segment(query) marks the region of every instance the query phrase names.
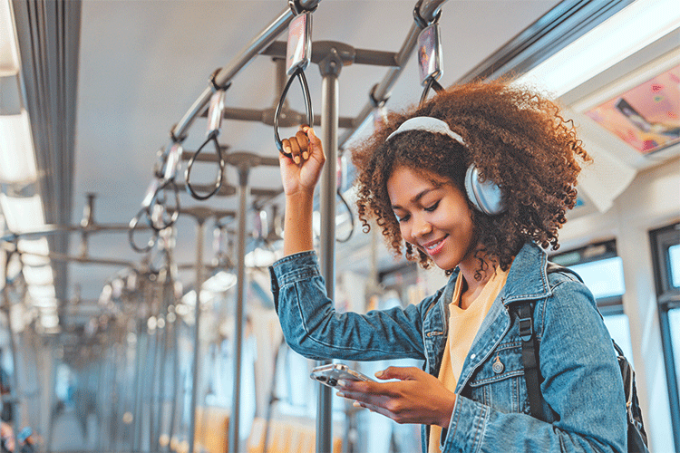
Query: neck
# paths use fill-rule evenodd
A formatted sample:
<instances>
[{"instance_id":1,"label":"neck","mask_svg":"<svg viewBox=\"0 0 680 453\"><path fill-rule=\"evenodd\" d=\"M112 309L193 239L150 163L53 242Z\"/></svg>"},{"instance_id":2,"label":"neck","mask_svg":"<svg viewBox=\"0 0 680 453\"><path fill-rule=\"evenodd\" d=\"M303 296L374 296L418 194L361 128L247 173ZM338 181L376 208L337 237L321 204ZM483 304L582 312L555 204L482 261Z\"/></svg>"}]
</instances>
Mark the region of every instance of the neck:
<instances>
[{"instance_id":1,"label":"neck","mask_svg":"<svg viewBox=\"0 0 680 453\"><path fill-rule=\"evenodd\" d=\"M487 282L491 279L494 274L494 266L496 263L477 248L476 257L474 252L465 260L459 264L460 271L465 281L461 295L461 308L466 308L477 297L484 287ZM479 271L479 280L474 278ZM483 261L479 261L480 257Z\"/></svg>"}]
</instances>

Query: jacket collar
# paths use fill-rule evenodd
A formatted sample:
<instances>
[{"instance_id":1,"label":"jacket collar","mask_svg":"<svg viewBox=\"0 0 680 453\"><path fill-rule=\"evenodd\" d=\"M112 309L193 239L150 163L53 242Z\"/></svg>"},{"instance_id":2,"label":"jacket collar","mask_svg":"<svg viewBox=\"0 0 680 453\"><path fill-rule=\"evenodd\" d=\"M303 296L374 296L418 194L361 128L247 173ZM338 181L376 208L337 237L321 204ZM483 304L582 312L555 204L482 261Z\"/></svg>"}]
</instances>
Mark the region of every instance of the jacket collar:
<instances>
[{"instance_id":1,"label":"jacket collar","mask_svg":"<svg viewBox=\"0 0 680 453\"><path fill-rule=\"evenodd\" d=\"M549 296L552 292L548 283L547 270L548 257L546 252L532 241L524 244L512 263L502 294L502 303L507 305L518 300L534 300ZM443 293L444 301L450 302L460 268L456 268L450 276Z\"/></svg>"},{"instance_id":2,"label":"jacket collar","mask_svg":"<svg viewBox=\"0 0 680 453\"><path fill-rule=\"evenodd\" d=\"M514 260L511 266L503 293L502 304L507 305L519 300L533 300L543 298L549 296L552 292L548 283L547 270L547 266L548 260L546 252L533 242L523 244L524 245Z\"/></svg>"}]
</instances>

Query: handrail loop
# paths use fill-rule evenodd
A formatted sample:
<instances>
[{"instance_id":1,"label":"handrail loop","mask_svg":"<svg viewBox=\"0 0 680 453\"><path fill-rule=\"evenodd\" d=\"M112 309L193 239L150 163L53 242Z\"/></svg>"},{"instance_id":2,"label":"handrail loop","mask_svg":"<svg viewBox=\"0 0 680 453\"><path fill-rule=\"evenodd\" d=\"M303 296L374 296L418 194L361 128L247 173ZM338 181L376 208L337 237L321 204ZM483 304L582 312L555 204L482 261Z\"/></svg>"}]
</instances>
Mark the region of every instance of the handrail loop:
<instances>
[{"instance_id":1,"label":"handrail loop","mask_svg":"<svg viewBox=\"0 0 680 453\"><path fill-rule=\"evenodd\" d=\"M318 1L313 8L309 9L305 8L300 2L300 0L288 0L288 4L291 10L294 14L296 16L297 16L306 12L311 12L315 11L318 7Z\"/></svg>"},{"instance_id":2,"label":"handrail loop","mask_svg":"<svg viewBox=\"0 0 680 453\"><path fill-rule=\"evenodd\" d=\"M290 158L292 154L284 152L282 142L278 131L279 127L279 117L289 89L294 78L297 77L300 83L306 108L307 120L307 125L313 125L314 118L309 89L303 68L298 66L288 80L284 88L279 102L277 105L274 116L274 130L276 146L280 153Z\"/></svg>"},{"instance_id":3,"label":"handrail loop","mask_svg":"<svg viewBox=\"0 0 680 453\"><path fill-rule=\"evenodd\" d=\"M430 90L430 89L434 89L435 92L438 93L445 91L442 85L437 81L435 77L428 77L426 80L426 84L422 94L419 102L419 106L422 106L426 102L427 96Z\"/></svg>"},{"instance_id":4,"label":"handrail loop","mask_svg":"<svg viewBox=\"0 0 680 453\"><path fill-rule=\"evenodd\" d=\"M419 0L415 6L413 12L413 16L416 24L421 30L424 29L430 25L437 23L441 15L442 11L441 8L430 22L426 21L420 14L420 8L424 0Z\"/></svg>"},{"instance_id":5,"label":"handrail loop","mask_svg":"<svg viewBox=\"0 0 680 453\"><path fill-rule=\"evenodd\" d=\"M208 113L207 139L192 156L187 165L185 173L186 187L188 191L195 199L202 200L206 200L216 194L222 186L226 167L226 161L221 148L217 139L219 135L225 108L226 91L231 85L231 81L221 87L216 84L215 77L219 71L218 69L212 73L210 79L211 87L213 91ZM191 181L191 171L198 156L207 145L213 142L218 159L219 169L213 190L206 194L200 194L195 190Z\"/></svg>"},{"instance_id":6,"label":"handrail loop","mask_svg":"<svg viewBox=\"0 0 680 453\"><path fill-rule=\"evenodd\" d=\"M217 193L220 189L223 183L224 173L226 166L226 162L217 139L218 134L217 132L213 132L208 135L206 140L192 156L187 165L185 173L186 187L188 191L194 198L202 201L208 199ZM195 191L190 179L190 175L193 165L197 158L197 157L210 142L214 143L216 153L218 157L219 169L217 178L214 184L214 189L210 192L204 195L202 195Z\"/></svg>"},{"instance_id":7,"label":"handrail loop","mask_svg":"<svg viewBox=\"0 0 680 453\"><path fill-rule=\"evenodd\" d=\"M443 75L443 65L441 59L441 42L438 21L440 14L438 14L430 25L420 31L418 38L418 61L420 72L421 84L425 87L420 99L419 105L423 105L427 98L428 93L432 87L437 93L441 93L445 89L439 84L438 79Z\"/></svg>"},{"instance_id":8,"label":"handrail loop","mask_svg":"<svg viewBox=\"0 0 680 453\"><path fill-rule=\"evenodd\" d=\"M369 100L375 109L376 108L383 108L386 104L390 97L389 93L385 95L385 97L381 99L377 99L375 95L376 91L378 87L378 84L374 84L369 94Z\"/></svg>"},{"instance_id":9,"label":"handrail loop","mask_svg":"<svg viewBox=\"0 0 680 453\"><path fill-rule=\"evenodd\" d=\"M162 156L164 158L160 166L153 172L156 178L155 186L154 193L148 192L142 204L146 208L149 226L153 229L159 231L170 227L175 223L179 215L180 202L179 195L179 190L175 181L177 172L183 151L182 145L178 142L174 142ZM166 212L165 206L166 202L165 196L159 197L160 194L165 192L169 185L173 189L175 197L175 209L169 219L159 224L152 220L152 214L156 209L157 206ZM158 217L163 221L163 213Z\"/></svg>"},{"instance_id":10,"label":"handrail loop","mask_svg":"<svg viewBox=\"0 0 680 453\"><path fill-rule=\"evenodd\" d=\"M174 225L179 216L180 210L180 201L179 190L173 176L173 178L164 181L160 184L153 197L150 205L146 208L147 212L148 223L151 228L158 232L162 231ZM172 213L167 221L164 219L164 215L167 211L166 207L167 203L165 193L168 186L172 188L175 200L175 206L171 209Z\"/></svg>"},{"instance_id":11,"label":"handrail loop","mask_svg":"<svg viewBox=\"0 0 680 453\"><path fill-rule=\"evenodd\" d=\"M134 233L142 217L146 214L147 218L147 223L151 224L149 207L155 197L160 185L159 179L154 178L147 189L146 194L142 202L142 206L138 213L130 220L128 231L128 240L132 249L140 253L147 253L156 244L158 237L158 230L152 227L153 234L152 236L144 247L138 247L134 239Z\"/></svg>"},{"instance_id":12,"label":"handrail loop","mask_svg":"<svg viewBox=\"0 0 680 453\"><path fill-rule=\"evenodd\" d=\"M146 207L142 207L135 217L131 220L129 224L128 235L128 240L131 247L134 251L141 253L145 253L151 250L156 243L158 238L158 230L152 228L153 234L152 236L144 247L138 247L134 239L134 233L141 218L147 211Z\"/></svg>"},{"instance_id":13,"label":"handrail loop","mask_svg":"<svg viewBox=\"0 0 680 453\"><path fill-rule=\"evenodd\" d=\"M221 86L217 85L216 81L216 77L219 72L220 72L221 68L217 68L211 75L210 78L210 82L211 88L213 92L214 93L218 91L224 91L228 90L232 83L231 81L228 81L225 85Z\"/></svg>"},{"instance_id":14,"label":"handrail loop","mask_svg":"<svg viewBox=\"0 0 680 453\"><path fill-rule=\"evenodd\" d=\"M177 126L177 124L175 124L171 127L170 132L170 136L173 143L182 143L187 137L187 135L185 134L178 136L175 135L175 130Z\"/></svg>"}]
</instances>

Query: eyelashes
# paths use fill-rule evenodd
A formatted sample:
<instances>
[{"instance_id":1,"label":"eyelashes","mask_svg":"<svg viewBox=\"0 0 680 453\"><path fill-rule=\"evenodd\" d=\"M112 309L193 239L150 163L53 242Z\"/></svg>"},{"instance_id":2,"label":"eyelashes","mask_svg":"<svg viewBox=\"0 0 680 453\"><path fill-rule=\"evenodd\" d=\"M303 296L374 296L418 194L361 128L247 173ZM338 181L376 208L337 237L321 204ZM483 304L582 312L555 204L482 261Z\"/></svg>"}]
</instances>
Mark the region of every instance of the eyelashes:
<instances>
[{"instance_id":1,"label":"eyelashes","mask_svg":"<svg viewBox=\"0 0 680 453\"><path fill-rule=\"evenodd\" d=\"M439 205L441 200L437 200L433 205L423 208L424 211L429 212L433 212L437 209ZM395 214L398 223L402 223L406 222L410 219L411 215L406 215L402 217L400 217Z\"/></svg>"},{"instance_id":2,"label":"eyelashes","mask_svg":"<svg viewBox=\"0 0 680 453\"><path fill-rule=\"evenodd\" d=\"M426 211L429 212L434 212L437 208L439 205L440 201L439 200L431 206L423 209Z\"/></svg>"}]
</instances>

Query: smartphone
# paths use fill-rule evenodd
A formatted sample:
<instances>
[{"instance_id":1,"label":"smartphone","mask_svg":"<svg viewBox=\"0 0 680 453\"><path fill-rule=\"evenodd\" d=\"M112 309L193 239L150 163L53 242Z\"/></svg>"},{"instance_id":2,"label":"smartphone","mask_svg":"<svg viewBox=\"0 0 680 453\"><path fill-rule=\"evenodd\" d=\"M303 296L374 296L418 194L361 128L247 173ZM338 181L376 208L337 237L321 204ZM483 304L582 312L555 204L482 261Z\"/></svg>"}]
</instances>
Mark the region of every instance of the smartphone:
<instances>
[{"instance_id":1,"label":"smartphone","mask_svg":"<svg viewBox=\"0 0 680 453\"><path fill-rule=\"evenodd\" d=\"M421 85L425 86L429 78L434 78L436 81L442 75L441 46L439 30L439 26L435 23L427 27L420 32L418 39L418 46L417 51Z\"/></svg>"},{"instance_id":2,"label":"smartphone","mask_svg":"<svg viewBox=\"0 0 680 453\"><path fill-rule=\"evenodd\" d=\"M288 33L286 62L287 74L292 75L298 67L305 69L309 63L311 56L311 37L312 17L311 13L307 12L299 15L289 24Z\"/></svg>"},{"instance_id":3,"label":"smartphone","mask_svg":"<svg viewBox=\"0 0 680 453\"><path fill-rule=\"evenodd\" d=\"M372 379L357 371L353 370L346 365L339 363L335 363L333 364L323 365L313 369L310 377L325 385L331 387L335 387L340 380L365 381L372 381Z\"/></svg>"}]
</instances>

